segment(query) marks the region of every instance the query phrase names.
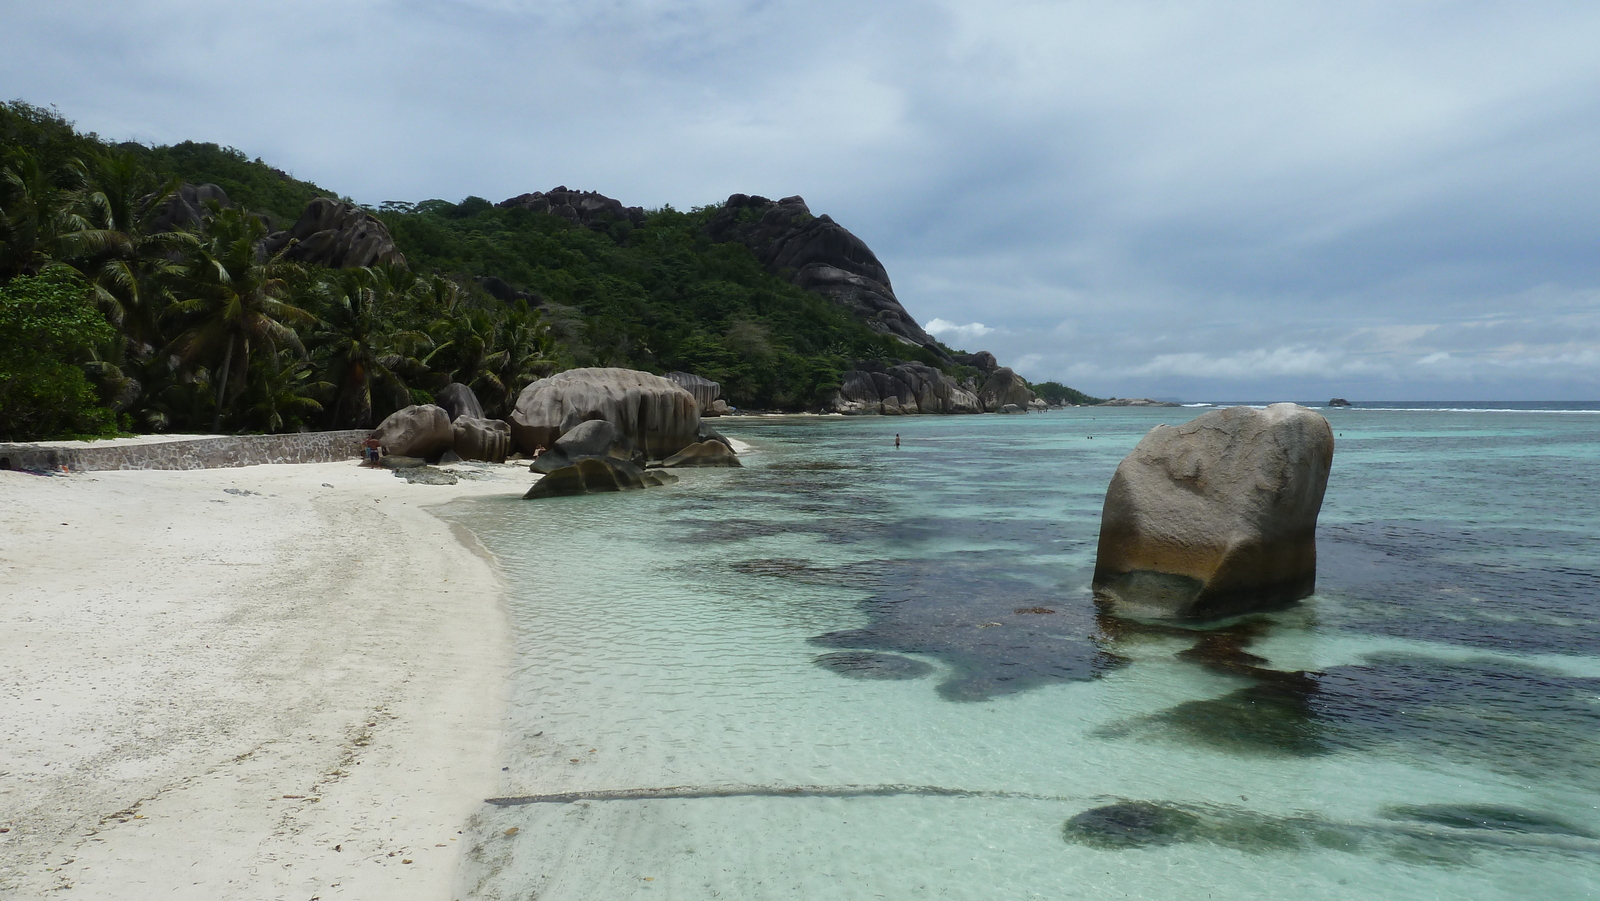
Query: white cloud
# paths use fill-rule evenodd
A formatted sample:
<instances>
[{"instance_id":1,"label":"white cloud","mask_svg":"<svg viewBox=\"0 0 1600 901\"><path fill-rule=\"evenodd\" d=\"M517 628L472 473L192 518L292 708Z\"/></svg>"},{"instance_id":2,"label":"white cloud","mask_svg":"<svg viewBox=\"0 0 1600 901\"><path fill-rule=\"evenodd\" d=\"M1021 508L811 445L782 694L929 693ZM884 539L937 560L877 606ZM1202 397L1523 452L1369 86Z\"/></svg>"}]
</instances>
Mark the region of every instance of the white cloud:
<instances>
[{"instance_id":1,"label":"white cloud","mask_svg":"<svg viewBox=\"0 0 1600 901\"><path fill-rule=\"evenodd\" d=\"M972 342L996 330L977 322L965 324L959 324L939 318L935 318L924 325L924 329L930 334L940 338L948 343L953 342Z\"/></svg>"}]
</instances>

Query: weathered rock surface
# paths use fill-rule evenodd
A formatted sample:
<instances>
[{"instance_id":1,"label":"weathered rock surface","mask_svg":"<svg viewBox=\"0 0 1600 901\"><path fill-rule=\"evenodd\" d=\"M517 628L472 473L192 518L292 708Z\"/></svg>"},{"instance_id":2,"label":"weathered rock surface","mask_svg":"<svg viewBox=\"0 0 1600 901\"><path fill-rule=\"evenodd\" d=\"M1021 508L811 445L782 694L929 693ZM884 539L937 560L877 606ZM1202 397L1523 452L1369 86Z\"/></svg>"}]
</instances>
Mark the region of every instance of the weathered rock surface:
<instances>
[{"instance_id":1,"label":"weathered rock surface","mask_svg":"<svg viewBox=\"0 0 1600 901\"><path fill-rule=\"evenodd\" d=\"M511 451L512 443L509 425L502 421L476 417L462 416L452 423L453 440L452 449L461 460L477 460L498 463L504 462Z\"/></svg>"},{"instance_id":2,"label":"weathered rock surface","mask_svg":"<svg viewBox=\"0 0 1600 901\"><path fill-rule=\"evenodd\" d=\"M428 465L427 460L418 457L395 454L390 454L382 457L379 462L380 467L392 470L400 470L423 467Z\"/></svg>"},{"instance_id":3,"label":"weathered rock surface","mask_svg":"<svg viewBox=\"0 0 1600 901\"><path fill-rule=\"evenodd\" d=\"M221 187L208 183L198 185L183 183L171 197L163 204L152 225L154 231L191 230L199 229L213 217L212 204L221 209L235 206ZM146 204L155 198L146 198Z\"/></svg>"},{"instance_id":4,"label":"weathered rock surface","mask_svg":"<svg viewBox=\"0 0 1600 901\"><path fill-rule=\"evenodd\" d=\"M530 383L520 394L510 422L515 443L525 453L531 454L537 446L553 447L557 439L586 420L603 419L613 424L633 449L657 460L671 455L695 441L700 418L699 406L692 394L670 380L644 372L610 368L573 369Z\"/></svg>"},{"instance_id":5,"label":"weathered rock surface","mask_svg":"<svg viewBox=\"0 0 1600 901\"><path fill-rule=\"evenodd\" d=\"M564 186L559 186L547 192L534 192L507 199L495 206L502 208L521 208L558 215L579 226L602 225L618 221L627 221L637 225L644 221L645 213L641 207L626 207L619 201L592 191L573 191Z\"/></svg>"},{"instance_id":6,"label":"weathered rock surface","mask_svg":"<svg viewBox=\"0 0 1600 901\"><path fill-rule=\"evenodd\" d=\"M700 405L701 416L711 414L716 401L722 396L720 383L694 374L682 372L669 372L664 376L692 393Z\"/></svg>"},{"instance_id":7,"label":"weathered rock surface","mask_svg":"<svg viewBox=\"0 0 1600 901\"><path fill-rule=\"evenodd\" d=\"M716 416L728 415L732 413L734 409L721 399L716 399L712 404L709 410L704 412L702 415Z\"/></svg>"},{"instance_id":8,"label":"weathered rock surface","mask_svg":"<svg viewBox=\"0 0 1600 901\"><path fill-rule=\"evenodd\" d=\"M546 474L531 487L524 497L530 499L601 492L635 490L675 483L678 477L668 473L643 470L627 461L603 457L590 457Z\"/></svg>"},{"instance_id":9,"label":"weathered rock surface","mask_svg":"<svg viewBox=\"0 0 1600 901\"><path fill-rule=\"evenodd\" d=\"M727 444L716 440L707 440L687 447L662 461L662 466L667 468L686 467L740 467L742 463Z\"/></svg>"},{"instance_id":10,"label":"weathered rock surface","mask_svg":"<svg viewBox=\"0 0 1600 901\"><path fill-rule=\"evenodd\" d=\"M960 386L955 380L930 366L920 363L903 363L891 367L875 361L860 361L843 377L840 388L831 405L834 412L856 415L865 414L894 415L921 413L980 413L983 408L976 395Z\"/></svg>"},{"instance_id":11,"label":"weathered rock surface","mask_svg":"<svg viewBox=\"0 0 1600 901\"><path fill-rule=\"evenodd\" d=\"M396 477L402 478L409 484L444 485L454 485L458 483L458 476L451 472L425 465L425 466L400 469L394 473Z\"/></svg>"},{"instance_id":12,"label":"weathered rock surface","mask_svg":"<svg viewBox=\"0 0 1600 901\"><path fill-rule=\"evenodd\" d=\"M440 407L431 404L409 406L397 411L384 420L373 433L388 454L436 460L454 444L454 436L448 414Z\"/></svg>"},{"instance_id":13,"label":"weathered rock surface","mask_svg":"<svg viewBox=\"0 0 1600 901\"><path fill-rule=\"evenodd\" d=\"M996 412L1003 414L1025 414L1029 411L1026 407L1015 404L1003 404Z\"/></svg>"},{"instance_id":14,"label":"weathered rock surface","mask_svg":"<svg viewBox=\"0 0 1600 901\"><path fill-rule=\"evenodd\" d=\"M642 457L636 460L630 444L617 428L608 421L601 419L582 422L564 434L532 462L529 471L547 473L572 465L581 459L596 457L607 457L642 464Z\"/></svg>"},{"instance_id":15,"label":"weathered rock surface","mask_svg":"<svg viewBox=\"0 0 1600 901\"><path fill-rule=\"evenodd\" d=\"M1242 406L1212 411L1180 426L1156 426L1118 466L1105 497L1094 578L1095 597L1116 611L1139 616L1208 619L1272 608L1303 598L1314 591L1316 570L1315 530L1334 451L1333 432L1324 417L1294 404L1275 404L1262 411Z\"/></svg>"},{"instance_id":16,"label":"weathered rock surface","mask_svg":"<svg viewBox=\"0 0 1600 901\"><path fill-rule=\"evenodd\" d=\"M736 241L750 248L769 271L787 274L792 284L827 297L850 311L877 331L899 337L912 344L926 347L944 359L947 355L898 302L884 267L864 242L827 216L813 216L799 195L774 201L763 197L733 194L704 230L714 242Z\"/></svg>"},{"instance_id":17,"label":"weathered rock surface","mask_svg":"<svg viewBox=\"0 0 1600 901\"><path fill-rule=\"evenodd\" d=\"M444 388L434 394L435 403L446 411L452 422L462 417L481 419L485 418L484 410L470 387L459 382L451 382Z\"/></svg>"},{"instance_id":18,"label":"weathered rock surface","mask_svg":"<svg viewBox=\"0 0 1600 901\"><path fill-rule=\"evenodd\" d=\"M956 354L953 358L956 363L973 367L986 374L990 373L999 368L998 361L992 353L985 351L980 351L972 354Z\"/></svg>"},{"instance_id":19,"label":"weathered rock surface","mask_svg":"<svg viewBox=\"0 0 1600 901\"><path fill-rule=\"evenodd\" d=\"M264 245L268 255L282 252L284 259L336 268L359 268L381 263L405 263L385 225L366 211L345 202L325 197L312 199L292 228L269 235Z\"/></svg>"},{"instance_id":20,"label":"weathered rock surface","mask_svg":"<svg viewBox=\"0 0 1600 901\"><path fill-rule=\"evenodd\" d=\"M1021 377L1008 367L1001 367L991 373L976 394L984 411L995 412L1007 405L1014 405L1025 409L1035 397Z\"/></svg>"},{"instance_id":21,"label":"weathered rock surface","mask_svg":"<svg viewBox=\"0 0 1600 901\"><path fill-rule=\"evenodd\" d=\"M1352 406L1351 402L1346 399L1337 397L1329 400L1327 404L1328 407L1348 407Z\"/></svg>"},{"instance_id":22,"label":"weathered rock surface","mask_svg":"<svg viewBox=\"0 0 1600 901\"><path fill-rule=\"evenodd\" d=\"M1172 408L1181 407L1180 403L1165 401L1159 401L1147 398L1114 398L1095 405L1095 406L1118 407L1165 407Z\"/></svg>"}]
</instances>

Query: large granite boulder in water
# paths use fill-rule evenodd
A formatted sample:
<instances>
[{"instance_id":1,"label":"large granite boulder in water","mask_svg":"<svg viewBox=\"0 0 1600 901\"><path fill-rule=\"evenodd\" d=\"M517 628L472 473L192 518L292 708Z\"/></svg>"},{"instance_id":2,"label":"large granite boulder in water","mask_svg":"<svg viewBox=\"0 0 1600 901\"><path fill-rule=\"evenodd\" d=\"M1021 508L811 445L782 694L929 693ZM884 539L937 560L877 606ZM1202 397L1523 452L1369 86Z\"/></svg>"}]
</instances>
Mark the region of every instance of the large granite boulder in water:
<instances>
[{"instance_id":1,"label":"large granite boulder in water","mask_svg":"<svg viewBox=\"0 0 1600 901\"><path fill-rule=\"evenodd\" d=\"M1002 367L993 371L986 379L976 394L986 411L995 412L1008 405L1014 405L1026 409L1035 396L1023 380L1010 367Z\"/></svg>"},{"instance_id":2,"label":"large granite boulder in water","mask_svg":"<svg viewBox=\"0 0 1600 901\"><path fill-rule=\"evenodd\" d=\"M532 454L538 446L552 447L560 437L586 420L603 419L613 424L633 449L655 459L667 457L696 441L700 422L699 405L694 396L671 380L644 372L610 368L572 369L529 384L520 394L510 421L514 440L524 453Z\"/></svg>"},{"instance_id":3,"label":"large granite boulder in water","mask_svg":"<svg viewBox=\"0 0 1600 901\"><path fill-rule=\"evenodd\" d=\"M458 382L452 382L434 394L435 403L446 411L452 422L462 417L477 419L484 419L485 415L482 405L470 387Z\"/></svg>"},{"instance_id":4,"label":"large granite boulder in water","mask_svg":"<svg viewBox=\"0 0 1600 901\"><path fill-rule=\"evenodd\" d=\"M1156 426L1118 466L1105 497L1094 578L1095 596L1116 611L1136 615L1194 619L1223 617L1280 606L1313 593L1316 573L1315 529L1330 470L1334 447L1333 433L1326 419L1303 407L1283 402L1262 410L1240 407L1211 411L1181 426Z\"/></svg>"},{"instance_id":5,"label":"large granite boulder in water","mask_svg":"<svg viewBox=\"0 0 1600 901\"><path fill-rule=\"evenodd\" d=\"M581 459L599 457L618 459L642 465L643 458L635 459L629 443L615 426L605 420L589 420L579 424L558 438L554 444L536 457L530 467L533 472L548 473L571 465Z\"/></svg>"},{"instance_id":6,"label":"large granite boulder in water","mask_svg":"<svg viewBox=\"0 0 1600 901\"><path fill-rule=\"evenodd\" d=\"M509 425L502 421L477 417L461 416L452 423L453 440L452 449L463 460L478 460L496 463L504 462L511 451L512 442Z\"/></svg>"},{"instance_id":7,"label":"large granite boulder in water","mask_svg":"<svg viewBox=\"0 0 1600 901\"><path fill-rule=\"evenodd\" d=\"M588 457L544 475L524 496L525 499L576 495L589 493L634 490L671 484L677 481L677 476L667 473L643 470L627 461L603 457Z\"/></svg>"},{"instance_id":8,"label":"large granite boulder in water","mask_svg":"<svg viewBox=\"0 0 1600 901\"><path fill-rule=\"evenodd\" d=\"M408 406L390 415L378 427L373 434L389 454L436 460L453 446L455 438L449 416L442 408L431 404Z\"/></svg>"},{"instance_id":9,"label":"large granite boulder in water","mask_svg":"<svg viewBox=\"0 0 1600 901\"><path fill-rule=\"evenodd\" d=\"M309 203L296 223L289 229L274 233L266 238L265 247L267 254L281 253L286 260L337 268L359 268L381 263L405 263L384 223L352 204L325 197L317 197Z\"/></svg>"}]
</instances>

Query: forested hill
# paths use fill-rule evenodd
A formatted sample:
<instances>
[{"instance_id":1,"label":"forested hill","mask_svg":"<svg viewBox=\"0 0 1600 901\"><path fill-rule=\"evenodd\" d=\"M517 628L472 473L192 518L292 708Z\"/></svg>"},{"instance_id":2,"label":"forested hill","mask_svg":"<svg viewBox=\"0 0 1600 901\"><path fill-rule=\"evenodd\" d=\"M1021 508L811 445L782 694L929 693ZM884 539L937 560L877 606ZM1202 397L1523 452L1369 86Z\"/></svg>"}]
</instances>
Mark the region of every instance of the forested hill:
<instances>
[{"instance_id":1,"label":"forested hill","mask_svg":"<svg viewBox=\"0 0 1600 901\"><path fill-rule=\"evenodd\" d=\"M623 366L661 372L680 369L718 380L732 404L794 411L824 406L856 361L915 361L970 378L969 358L927 337L899 305L869 249L852 247L849 278L826 283L831 266L805 266L792 247L766 234L779 206L796 233L818 234L833 247L843 229L793 203L753 199L687 211L630 209L599 195L560 189L494 203L484 199L386 204L369 215L323 187L300 180L233 149L191 142L159 147L112 143L77 131L52 111L16 101L0 105L0 440L121 431L272 431L370 426L395 408L426 399L450 380L471 384L491 416L504 416L527 381L572 366Z\"/></svg>"}]
</instances>

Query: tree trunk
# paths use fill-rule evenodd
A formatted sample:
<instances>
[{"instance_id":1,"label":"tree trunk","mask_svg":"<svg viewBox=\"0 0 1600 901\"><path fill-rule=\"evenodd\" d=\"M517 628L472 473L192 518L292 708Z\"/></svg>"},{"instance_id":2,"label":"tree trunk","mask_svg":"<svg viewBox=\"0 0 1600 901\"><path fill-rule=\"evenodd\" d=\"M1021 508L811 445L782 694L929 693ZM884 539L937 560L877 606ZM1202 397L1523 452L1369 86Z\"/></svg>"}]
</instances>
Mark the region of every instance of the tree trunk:
<instances>
[{"instance_id":1,"label":"tree trunk","mask_svg":"<svg viewBox=\"0 0 1600 901\"><path fill-rule=\"evenodd\" d=\"M225 351L217 387L216 406L212 432L219 433L226 387L234 348L235 338L230 336Z\"/></svg>"}]
</instances>

